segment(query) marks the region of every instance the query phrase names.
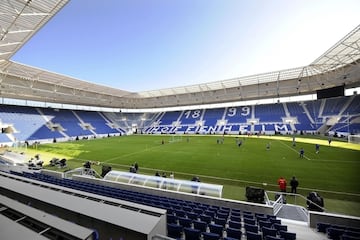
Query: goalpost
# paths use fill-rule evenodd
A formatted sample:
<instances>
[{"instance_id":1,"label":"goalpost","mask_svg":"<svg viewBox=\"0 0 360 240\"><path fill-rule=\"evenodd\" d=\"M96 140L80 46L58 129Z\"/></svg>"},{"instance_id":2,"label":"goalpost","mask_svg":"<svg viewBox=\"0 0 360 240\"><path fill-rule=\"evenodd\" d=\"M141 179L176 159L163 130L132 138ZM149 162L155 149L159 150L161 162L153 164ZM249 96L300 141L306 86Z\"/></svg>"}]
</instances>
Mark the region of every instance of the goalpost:
<instances>
[{"instance_id":1,"label":"goalpost","mask_svg":"<svg viewBox=\"0 0 360 240\"><path fill-rule=\"evenodd\" d=\"M174 134L176 135L171 135L169 141L169 143L180 142L182 141L182 135L178 135Z\"/></svg>"},{"instance_id":2,"label":"goalpost","mask_svg":"<svg viewBox=\"0 0 360 240\"><path fill-rule=\"evenodd\" d=\"M348 135L348 142L351 143L360 144L360 135Z\"/></svg>"},{"instance_id":3,"label":"goalpost","mask_svg":"<svg viewBox=\"0 0 360 240\"><path fill-rule=\"evenodd\" d=\"M12 146L14 149L22 151L26 151L28 147L27 143L26 142L16 141L14 141Z\"/></svg>"}]
</instances>

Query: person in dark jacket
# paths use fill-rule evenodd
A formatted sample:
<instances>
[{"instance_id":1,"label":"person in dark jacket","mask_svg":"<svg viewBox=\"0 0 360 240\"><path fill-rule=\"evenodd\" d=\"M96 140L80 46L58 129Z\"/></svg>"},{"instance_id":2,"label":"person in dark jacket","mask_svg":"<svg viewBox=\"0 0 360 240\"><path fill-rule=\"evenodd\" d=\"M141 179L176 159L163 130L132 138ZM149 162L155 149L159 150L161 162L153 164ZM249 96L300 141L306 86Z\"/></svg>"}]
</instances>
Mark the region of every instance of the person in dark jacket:
<instances>
[{"instance_id":1,"label":"person in dark jacket","mask_svg":"<svg viewBox=\"0 0 360 240\"><path fill-rule=\"evenodd\" d=\"M297 188L299 184L299 183L295 176L293 176L290 182L291 188L291 193L295 193L296 195L297 191Z\"/></svg>"}]
</instances>

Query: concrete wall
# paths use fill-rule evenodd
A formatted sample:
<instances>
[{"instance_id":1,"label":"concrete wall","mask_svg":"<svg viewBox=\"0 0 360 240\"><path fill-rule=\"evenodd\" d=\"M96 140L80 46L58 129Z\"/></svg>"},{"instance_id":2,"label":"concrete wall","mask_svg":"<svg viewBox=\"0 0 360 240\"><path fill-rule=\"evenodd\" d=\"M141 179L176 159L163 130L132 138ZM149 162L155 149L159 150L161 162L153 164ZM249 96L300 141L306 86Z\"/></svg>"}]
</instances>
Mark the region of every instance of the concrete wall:
<instances>
[{"instance_id":1,"label":"concrete wall","mask_svg":"<svg viewBox=\"0 0 360 240\"><path fill-rule=\"evenodd\" d=\"M349 216L347 215L334 214L319 212L309 211L309 224L311 228L316 228L317 223L327 223L335 225L343 225L341 226L360 228L360 217Z\"/></svg>"}]
</instances>

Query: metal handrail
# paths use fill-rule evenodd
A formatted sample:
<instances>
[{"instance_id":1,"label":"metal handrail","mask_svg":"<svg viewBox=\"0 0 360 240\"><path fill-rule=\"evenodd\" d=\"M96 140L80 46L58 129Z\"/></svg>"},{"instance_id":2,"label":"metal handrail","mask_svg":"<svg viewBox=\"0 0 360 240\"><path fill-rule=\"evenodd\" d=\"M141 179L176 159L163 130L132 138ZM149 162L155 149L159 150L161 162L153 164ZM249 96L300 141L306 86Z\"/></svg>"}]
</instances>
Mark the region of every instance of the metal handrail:
<instances>
[{"instance_id":1,"label":"metal handrail","mask_svg":"<svg viewBox=\"0 0 360 240\"><path fill-rule=\"evenodd\" d=\"M94 169L88 168L80 167L73 170L71 170L67 172L65 172L65 178L72 178L72 175L78 175L94 177L98 178L102 178Z\"/></svg>"},{"instance_id":2,"label":"metal handrail","mask_svg":"<svg viewBox=\"0 0 360 240\"><path fill-rule=\"evenodd\" d=\"M274 215L278 215L277 214L281 209L284 204L283 200L283 196L281 194L280 196L273 204L273 211Z\"/></svg>"},{"instance_id":3,"label":"metal handrail","mask_svg":"<svg viewBox=\"0 0 360 240\"><path fill-rule=\"evenodd\" d=\"M297 197L299 197L306 201L307 202L308 202L314 205L323 211L327 211L326 210L325 208L310 200L306 197L300 194L290 193L285 192L271 191L265 191L270 193L279 194L280 196L287 195Z\"/></svg>"}]
</instances>

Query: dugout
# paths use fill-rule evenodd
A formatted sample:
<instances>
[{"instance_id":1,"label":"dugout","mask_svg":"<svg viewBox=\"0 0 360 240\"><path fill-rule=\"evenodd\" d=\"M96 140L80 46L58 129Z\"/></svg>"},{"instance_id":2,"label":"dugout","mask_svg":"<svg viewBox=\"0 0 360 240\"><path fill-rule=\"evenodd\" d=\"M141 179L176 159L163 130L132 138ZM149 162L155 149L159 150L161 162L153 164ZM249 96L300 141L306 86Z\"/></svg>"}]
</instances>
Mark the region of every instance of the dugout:
<instances>
[{"instance_id":1,"label":"dugout","mask_svg":"<svg viewBox=\"0 0 360 240\"><path fill-rule=\"evenodd\" d=\"M156 176L144 175L135 173L118 171L113 170L104 175L104 180L124 183L137 185L154 188L163 189L179 192L190 193L200 195L210 196L222 198L222 194L223 186L221 185L211 184L199 182L184 180L175 179L167 178Z\"/></svg>"}]
</instances>

